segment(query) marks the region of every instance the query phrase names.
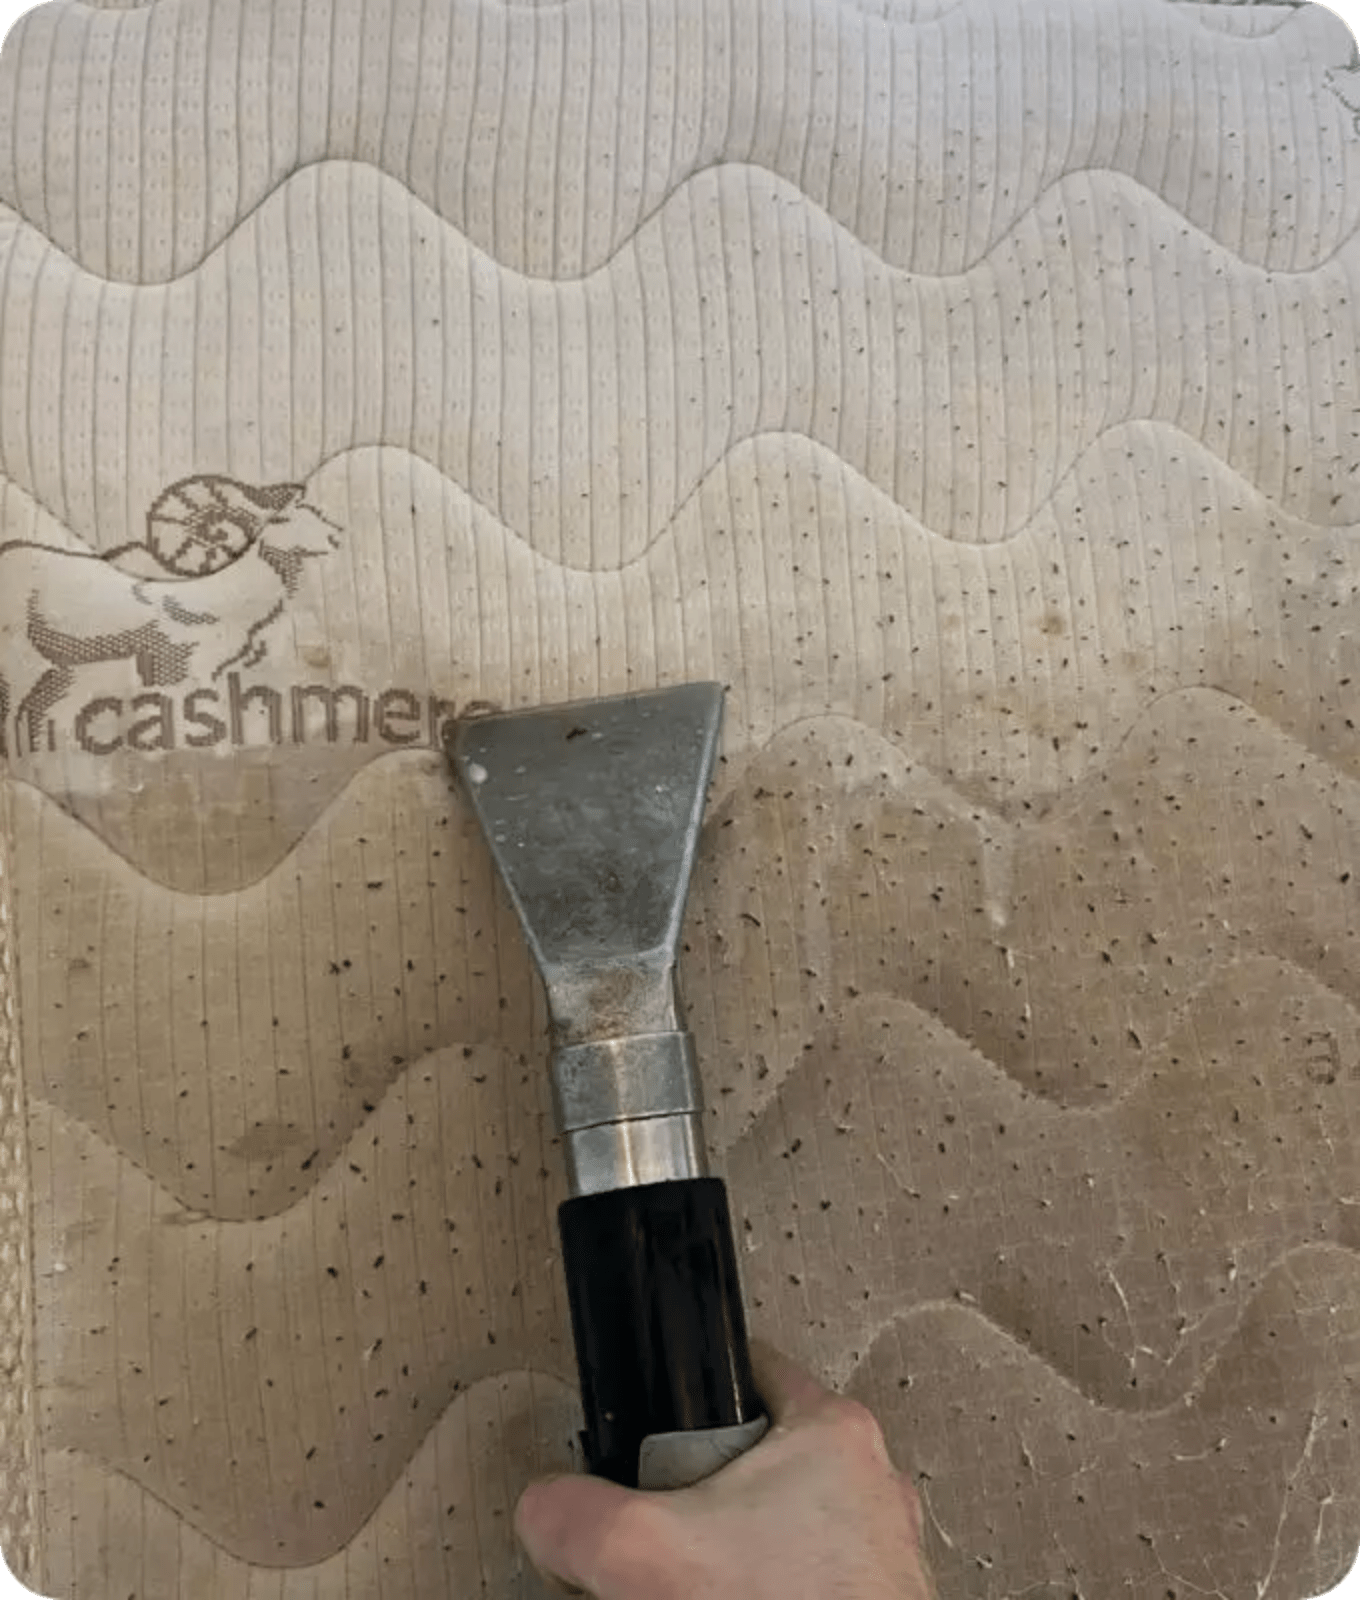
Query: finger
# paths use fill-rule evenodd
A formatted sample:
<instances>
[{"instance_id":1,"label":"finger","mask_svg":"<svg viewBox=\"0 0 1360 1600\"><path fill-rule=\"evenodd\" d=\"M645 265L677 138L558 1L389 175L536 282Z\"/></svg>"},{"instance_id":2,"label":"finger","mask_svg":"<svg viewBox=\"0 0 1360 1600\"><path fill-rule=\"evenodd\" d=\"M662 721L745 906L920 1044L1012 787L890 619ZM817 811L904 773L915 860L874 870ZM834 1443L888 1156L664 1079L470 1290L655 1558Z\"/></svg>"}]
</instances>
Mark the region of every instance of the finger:
<instances>
[{"instance_id":1,"label":"finger","mask_svg":"<svg viewBox=\"0 0 1360 1600\"><path fill-rule=\"evenodd\" d=\"M538 1573L562 1594L595 1592L601 1556L616 1525L634 1497L633 1492L605 1480L587 1476L565 1475L532 1482L522 1493L514 1514L514 1529Z\"/></svg>"},{"instance_id":2,"label":"finger","mask_svg":"<svg viewBox=\"0 0 1360 1600\"><path fill-rule=\"evenodd\" d=\"M817 1414L833 1395L805 1368L764 1339L756 1338L749 1341L752 1366L757 1387L774 1424L788 1426Z\"/></svg>"}]
</instances>

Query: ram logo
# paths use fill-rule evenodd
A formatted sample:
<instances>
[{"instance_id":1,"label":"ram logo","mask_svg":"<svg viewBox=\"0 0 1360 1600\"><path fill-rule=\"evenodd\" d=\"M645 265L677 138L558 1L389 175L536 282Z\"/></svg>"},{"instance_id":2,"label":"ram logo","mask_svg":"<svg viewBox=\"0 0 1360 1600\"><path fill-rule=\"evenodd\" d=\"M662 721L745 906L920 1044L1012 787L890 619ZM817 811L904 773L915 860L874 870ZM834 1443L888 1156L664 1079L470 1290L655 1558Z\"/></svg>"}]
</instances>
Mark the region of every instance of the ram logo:
<instances>
[{"instance_id":1,"label":"ram logo","mask_svg":"<svg viewBox=\"0 0 1360 1600\"><path fill-rule=\"evenodd\" d=\"M305 501L302 485L282 484L256 488L224 476L200 475L177 482L158 496L147 517L147 539L96 557L24 541L0 545L0 756L36 753L48 715L72 690L81 668L131 660L143 685L151 689L193 681L205 685L220 681L233 668L250 668L266 657L270 629L280 620L308 562L340 548L337 528Z\"/></svg>"}]
</instances>

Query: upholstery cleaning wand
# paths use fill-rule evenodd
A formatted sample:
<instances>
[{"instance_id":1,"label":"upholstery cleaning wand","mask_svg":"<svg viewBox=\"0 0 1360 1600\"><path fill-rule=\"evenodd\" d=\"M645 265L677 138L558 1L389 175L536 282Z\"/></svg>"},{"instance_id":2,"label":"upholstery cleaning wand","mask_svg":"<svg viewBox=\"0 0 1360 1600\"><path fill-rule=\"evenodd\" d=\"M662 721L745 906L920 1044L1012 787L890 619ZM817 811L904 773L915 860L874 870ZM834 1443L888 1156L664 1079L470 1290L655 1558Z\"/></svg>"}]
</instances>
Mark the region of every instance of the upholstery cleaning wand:
<instances>
[{"instance_id":1,"label":"upholstery cleaning wand","mask_svg":"<svg viewBox=\"0 0 1360 1600\"><path fill-rule=\"evenodd\" d=\"M703 682L638 694L461 720L450 733L450 757L475 810L545 985L551 1030L553 1099L573 1196L559 1207L559 1227L586 1424L581 1436L589 1471L630 1487L673 1489L701 1480L756 1442L768 1425L752 1375L725 1184L708 1173L695 1042L681 1020L676 983L677 946L722 717L723 687Z\"/></svg>"}]
</instances>

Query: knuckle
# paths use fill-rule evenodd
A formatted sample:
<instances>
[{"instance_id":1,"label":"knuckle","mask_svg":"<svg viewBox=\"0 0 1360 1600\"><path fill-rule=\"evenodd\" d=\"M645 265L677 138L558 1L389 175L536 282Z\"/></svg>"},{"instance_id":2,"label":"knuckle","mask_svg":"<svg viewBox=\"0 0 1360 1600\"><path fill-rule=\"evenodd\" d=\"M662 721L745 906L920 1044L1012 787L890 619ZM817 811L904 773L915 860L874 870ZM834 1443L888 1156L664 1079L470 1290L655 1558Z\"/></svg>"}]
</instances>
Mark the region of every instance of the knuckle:
<instances>
[{"instance_id":1,"label":"knuckle","mask_svg":"<svg viewBox=\"0 0 1360 1600\"><path fill-rule=\"evenodd\" d=\"M885 1438L878 1420L870 1409L858 1401L842 1398L836 1405L834 1415L836 1431L848 1447L857 1453L868 1455L886 1464L888 1456Z\"/></svg>"},{"instance_id":2,"label":"knuckle","mask_svg":"<svg viewBox=\"0 0 1360 1600\"><path fill-rule=\"evenodd\" d=\"M673 1514L662 1504L639 1494L628 1501L615 1520L601 1555L600 1565L618 1585L642 1588L661 1597L671 1592L667 1587L677 1545Z\"/></svg>"},{"instance_id":3,"label":"knuckle","mask_svg":"<svg viewBox=\"0 0 1360 1600\"><path fill-rule=\"evenodd\" d=\"M645 1594L648 1600L693 1600L694 1595L707 1594L707 1569L703 1546L686 1537L683 1520L662 1502L642 1494L629 1502L616 1523L607 1553L600 1564L600 1575L613 1583L609 1594Z\"/></svg>"},{"instance_id":4,"label":"knuckle","mask_svg":"<svg viewBox=\"0 0 1360 1600\"><path fill-rule=\"evenodd\" d=\"M668 1530L668 1518L664 1507L640 1494L630 1495L617 1513L612 1532L623 1549L647 1548L664 1541Z\"/></svg>"}]
</instances>

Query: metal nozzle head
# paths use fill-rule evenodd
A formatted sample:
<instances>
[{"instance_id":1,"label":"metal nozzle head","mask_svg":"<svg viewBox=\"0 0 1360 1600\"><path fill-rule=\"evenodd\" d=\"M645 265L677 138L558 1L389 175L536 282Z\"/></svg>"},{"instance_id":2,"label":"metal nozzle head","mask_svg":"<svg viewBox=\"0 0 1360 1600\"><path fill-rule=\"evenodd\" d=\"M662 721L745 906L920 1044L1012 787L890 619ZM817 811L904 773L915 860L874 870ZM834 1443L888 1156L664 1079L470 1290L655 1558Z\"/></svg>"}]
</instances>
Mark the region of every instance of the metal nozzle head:
<instances>
[{"instance_id":1,"label":"metal nozzle head","mask_svg":"<svg viewBox=\"0 0 1360 1600\"><path fill-rule=\"evenodd\" d=\"M480 717L455 726L450 757L473 805L544 981L557 1046L679 1029L673 981L678 940L721 723L724 691L717 683L695 683L644 693Z\"/></svg>"}]
</instances>

